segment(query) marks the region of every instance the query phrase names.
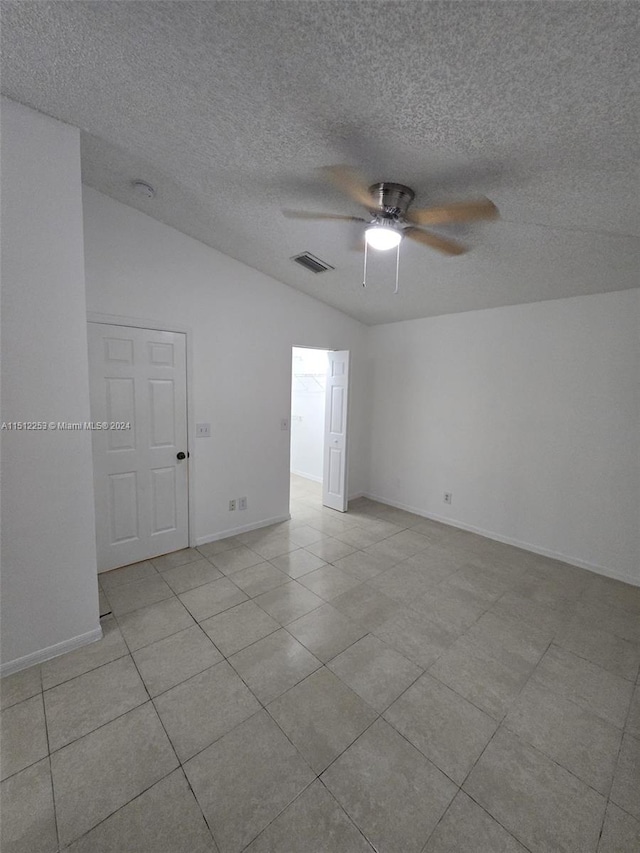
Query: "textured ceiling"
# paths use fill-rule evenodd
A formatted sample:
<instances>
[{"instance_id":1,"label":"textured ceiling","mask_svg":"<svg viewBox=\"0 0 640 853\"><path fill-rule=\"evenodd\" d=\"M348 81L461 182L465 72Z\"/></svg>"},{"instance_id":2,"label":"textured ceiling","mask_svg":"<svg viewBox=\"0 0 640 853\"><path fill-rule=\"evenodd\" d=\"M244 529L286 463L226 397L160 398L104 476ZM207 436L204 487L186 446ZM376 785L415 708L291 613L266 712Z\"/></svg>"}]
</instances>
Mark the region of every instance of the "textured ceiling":
<instances>
[{"instance_id":1,"label":"textured ceiling","mask_svg":"<svg viewBox=\"0 0 640 853\"><path fill-rule=\"evenodd\" d=\"M279 2L2 2L2 89L7 95L82 129L83 179L89 185L369 324L632 287L638 285L640 218L638 170L638 4L609 2ZM322 182L314 168L343 161L359 166L372 181L396 180L416 189L416 204L483 193L498 203L503 220L456 231L473 249L468 255L451 259L405 241L401 248L399 295L393 295L393 260L381 254L370 259L368 289L362 289L357 225L285 220L280 209L290 207L360 214L359 208ZM337 268L317 277L288 260L305 249ZM158 189L153 201L139 199L129 189L132 178L144 178Z\"/></svg>"}]
</instances>

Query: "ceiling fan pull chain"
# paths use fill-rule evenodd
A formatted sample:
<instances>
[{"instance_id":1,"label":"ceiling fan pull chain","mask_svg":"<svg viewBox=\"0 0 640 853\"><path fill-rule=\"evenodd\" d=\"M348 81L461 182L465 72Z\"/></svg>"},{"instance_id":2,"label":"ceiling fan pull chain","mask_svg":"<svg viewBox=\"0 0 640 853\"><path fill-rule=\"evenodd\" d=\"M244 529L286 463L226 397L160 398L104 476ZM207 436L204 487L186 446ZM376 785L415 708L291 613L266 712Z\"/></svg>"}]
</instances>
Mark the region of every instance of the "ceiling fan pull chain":
<instances>
[{"instance_id":1,"label":"ceiling fan pull chain","mask_svg":"<svg viewBox=\"0 0 640 853\"><path fill-rule=\"evenodd\" d=\"M397 294L399 289L399 264L400 242L397 246L396 267L396 271L395 288L394 293Z\"/></svg>"},{"instance_id":2,"label":"ceiling fan pull chain","mask_svg":"<svg viewBox=\"0 0 640 853\"><path fill-rule=\"evenodd\" d=\"M363 287L366 288L366 284L367 262L367 253L368 245L365 239L364 250L364 259L363 282Z\"/></svg>"}]
</instances>

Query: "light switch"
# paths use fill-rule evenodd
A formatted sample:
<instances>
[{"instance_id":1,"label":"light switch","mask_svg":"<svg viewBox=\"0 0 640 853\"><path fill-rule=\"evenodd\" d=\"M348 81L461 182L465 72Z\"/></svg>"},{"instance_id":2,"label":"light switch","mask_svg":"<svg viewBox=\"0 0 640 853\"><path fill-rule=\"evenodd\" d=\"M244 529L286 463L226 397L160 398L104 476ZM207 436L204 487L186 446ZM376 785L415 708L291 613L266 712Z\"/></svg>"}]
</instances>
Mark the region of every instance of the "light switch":
<instances>
[{"instance_id":1,"label":"light switch","mask_svg":"<svg viewBox=\"0 0 640 853\"><path fill-rule=\"evenodd\" d=\"M196 437L210 437L211 433L211 425L208 423L197 423L196 426Z\"/></svg>"}]
</instances>

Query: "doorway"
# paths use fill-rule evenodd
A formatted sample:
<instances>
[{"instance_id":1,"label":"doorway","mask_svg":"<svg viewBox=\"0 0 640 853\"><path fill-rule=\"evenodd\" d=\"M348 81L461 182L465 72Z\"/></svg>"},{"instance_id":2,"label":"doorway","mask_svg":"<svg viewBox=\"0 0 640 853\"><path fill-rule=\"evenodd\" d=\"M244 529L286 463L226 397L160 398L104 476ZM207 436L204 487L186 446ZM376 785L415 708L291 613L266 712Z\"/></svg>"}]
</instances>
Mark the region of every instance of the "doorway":
<instances>
[{"instance_id":1,"label":"doorway","mask_svg":"<svg viewBox=\"0 0 640 853\"><path fill-rule=\"evenodd\" d=\"M92 430L98 571L105 571L185 548L188 544L188 477L186 335L183 333L91 322L88 327L91 406L93 423L107 424L106 428Z\"/></svg>"},{"instance_id":2,"label":"doorway","mask_svg":"<svg viewBox=\"0 0 640 853\"><path fill-rule=\"evenodd\" d=\"M293 347L290 434L290 469L292 497L301 497L342 512L347 510L347 448L349 352L303 347Z\"/></svg>"}]
</instances>

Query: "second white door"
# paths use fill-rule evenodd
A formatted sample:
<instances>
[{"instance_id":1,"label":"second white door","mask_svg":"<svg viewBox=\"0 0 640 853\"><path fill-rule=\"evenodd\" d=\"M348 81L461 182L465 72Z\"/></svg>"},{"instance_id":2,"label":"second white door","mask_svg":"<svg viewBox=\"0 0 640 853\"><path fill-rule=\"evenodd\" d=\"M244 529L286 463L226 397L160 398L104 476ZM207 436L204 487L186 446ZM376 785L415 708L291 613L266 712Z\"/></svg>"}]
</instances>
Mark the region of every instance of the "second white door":
<instances>
[{"instance_id":1,"label":"second white door","mask_svg":"<svg viewBox=\"0 0 640 853\"><path fill-rule=\"evenodd\" d=\"M188 547L188 477L186 391L186 343L185 334L96 323L89 323L89 352L92 420L108 424L109 429L93 430L94 481L99 572Z\"/></svg>"},{"instance_id":2,"label":"second white door","mask_svg":"<svg viewBox=\"0 0 640 853\"><path fill-rule=\"evenodd\" d=\"M326 388L323 486L323 505L342 512L346 512L348 503L347 490L347 441L349 362L349 351L329 351L328 356L328 364Z\"/></svg>"}]
</instances>

